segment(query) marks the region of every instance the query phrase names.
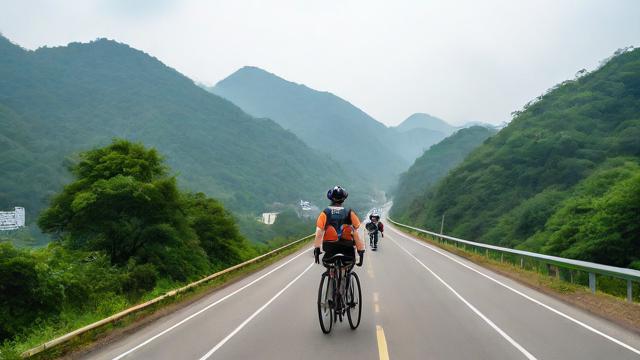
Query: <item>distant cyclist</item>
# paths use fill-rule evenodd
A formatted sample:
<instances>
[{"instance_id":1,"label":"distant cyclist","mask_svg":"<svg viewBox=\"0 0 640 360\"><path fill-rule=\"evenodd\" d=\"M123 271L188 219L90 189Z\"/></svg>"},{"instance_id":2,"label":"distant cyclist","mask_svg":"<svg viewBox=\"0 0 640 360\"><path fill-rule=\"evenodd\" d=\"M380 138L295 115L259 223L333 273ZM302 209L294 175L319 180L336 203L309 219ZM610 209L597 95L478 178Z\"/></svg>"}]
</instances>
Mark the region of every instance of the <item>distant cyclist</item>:
<instances>
[{"instance_id":1,"label":"distant cyclist","mask_svg":"<svg viewBox=\"0 0 640 360\"><path fill-rule=\"evenodd\" d=\"M369 216L369 220L366 224L365 227L369 233L370 245L372 248L372 250L377 250L378 244L378 233L382 237L384 237L384 226L380 219L380 215L376 212L372 212Z\"/></svg>"},{"instance_id":2,"label":"distant cyclist","mask_svg":"<svg viewBox=\"0 0 640 360\"><path fill-rule=\"evenodd\" d=\"M347 190L339 186L335 186L327 192L327 197L332 203L318 215L316 226L316 234L314 244L314 255L316 263L320 263L321 246L325 253L324 257L329 258L336 254L340 253L355 260L355 248L359 256L359 262L355 265L362 266L365 248L363 241L358 236L357 230L360 225L360 221L354 211L343 206L343 203L348 196Z\"/></svg>"}]
</instances>

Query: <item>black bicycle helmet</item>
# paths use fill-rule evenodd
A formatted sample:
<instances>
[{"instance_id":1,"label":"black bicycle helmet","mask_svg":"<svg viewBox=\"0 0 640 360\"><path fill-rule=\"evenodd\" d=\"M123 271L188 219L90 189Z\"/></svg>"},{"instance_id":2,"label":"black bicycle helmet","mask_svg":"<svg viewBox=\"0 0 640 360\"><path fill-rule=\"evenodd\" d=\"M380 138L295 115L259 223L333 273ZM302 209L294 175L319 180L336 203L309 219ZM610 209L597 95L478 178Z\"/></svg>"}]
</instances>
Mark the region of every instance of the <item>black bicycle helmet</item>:
<instances>
[{"instance_id":1,"label":"black bicycle helmet","mask_svg":"<svg viewBox=\"0 0 640 360\"><path fill-rule=\"evenodd\" d=\"M336 185L336 186L329 190L328 190L327 194L327 198L333 202L337 203L341 203L348 197L348 193L345 189L338 185Z\"/></svg>"}]
</instances>

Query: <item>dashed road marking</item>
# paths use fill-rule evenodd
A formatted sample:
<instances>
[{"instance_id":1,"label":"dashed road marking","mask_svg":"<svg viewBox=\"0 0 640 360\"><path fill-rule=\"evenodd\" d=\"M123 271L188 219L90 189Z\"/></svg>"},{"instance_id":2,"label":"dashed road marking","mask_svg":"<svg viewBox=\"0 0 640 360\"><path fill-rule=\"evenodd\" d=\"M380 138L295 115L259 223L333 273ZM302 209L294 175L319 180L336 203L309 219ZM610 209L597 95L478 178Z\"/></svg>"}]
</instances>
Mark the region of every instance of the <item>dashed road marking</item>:
<instances>
[{"instance_id":1,"label":"dashed road marking","mask_svg":"<svg viewBox=\"0 0 640 360\"><path fill-rule=\"evenodd\" d=\"M389 360L389 358L386 340L384 331L382 327L383 326L377 325L376 328L377 344L378 342L379 359L382 360Z\"/></svg>"}]
</instances>

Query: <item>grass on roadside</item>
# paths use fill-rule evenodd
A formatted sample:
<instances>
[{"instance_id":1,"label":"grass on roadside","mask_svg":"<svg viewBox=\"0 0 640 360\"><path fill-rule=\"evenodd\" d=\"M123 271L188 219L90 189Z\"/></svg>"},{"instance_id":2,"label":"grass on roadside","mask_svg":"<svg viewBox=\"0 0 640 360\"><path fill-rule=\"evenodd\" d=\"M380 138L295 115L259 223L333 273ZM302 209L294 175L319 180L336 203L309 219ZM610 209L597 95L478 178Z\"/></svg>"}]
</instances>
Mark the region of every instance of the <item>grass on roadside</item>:
<instances>
[{"instance_id":1,"label":"grass on roadside","mask_svg":"<svg viewBox=\"0 0 640 360\"><path fill-rule=\"evenodd\" d=\"M110 324L86 333L58 346L35 355L32 359L48 359L60 357L72 352L91 347L95 343L125 333L189 304L222 287L228 285L268 266L308 245L310 241L301 242L256 262L223 275L153 305L148 308L129 315ZM6 360L21 359L21 353L53 339L124 310L162 295L187 284L163 280L158 282L157 286L133 303L122 295L114 295L103 300L97 307L98 311L90 313L74 311L74 309L65 309L55 323L40 323L34 325L35 330L28 336L5 342L0 348L0 359Z\"/></svg>"}]
</instances>

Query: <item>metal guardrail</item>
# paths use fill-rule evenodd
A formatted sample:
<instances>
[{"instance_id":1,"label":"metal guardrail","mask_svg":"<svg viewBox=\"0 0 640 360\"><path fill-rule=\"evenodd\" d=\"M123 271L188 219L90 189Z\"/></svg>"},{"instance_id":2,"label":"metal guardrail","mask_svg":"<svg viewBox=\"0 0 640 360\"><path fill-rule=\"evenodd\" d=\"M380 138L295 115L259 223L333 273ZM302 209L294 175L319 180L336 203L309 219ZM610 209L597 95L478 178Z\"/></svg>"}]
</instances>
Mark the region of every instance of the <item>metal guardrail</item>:
<instances>
[{"instance_id":1,"label":"metal guardrail","mask_svg":"<svg viewBox=\"0 0 640 360\"><path fill-rule=\"evenodd\" d=\"M475 247L516 255L521 257L521 268L523 264L524 257L535 259L543 263L569 269L582 271L589 274L589 287L594 294L596 290L596 274L604 275L617 278L623 279L627 281L627 301L633 302L633 282L640 282L640 271L631 269L611 266L590 262L547 255L526 251L508 248L461 239L418 228L397 222L388 217L387 220L396 225L443 239Z\"/></svg>"},{"instance_id":2,"label":"metal guardrail","mask_svg":"<svg viewBox=\"0 0 640 360\"><path fill-rule=\"evenodd\" d=\"M148 308L153 305L191 289L201 284L212 280L223 275L251 264L303 241L316 235L312 234L251 259L217 272L199 280L174 290L172 290L160 296L122 311L109 317L90 324L35 347L22 353L21 357L25 358L30 357L46 350L67 342L81 335L112 323L125 317Z\"/></svg>"}]
</instances>

